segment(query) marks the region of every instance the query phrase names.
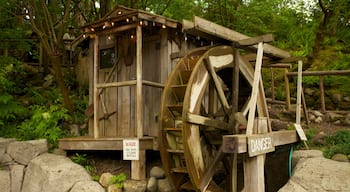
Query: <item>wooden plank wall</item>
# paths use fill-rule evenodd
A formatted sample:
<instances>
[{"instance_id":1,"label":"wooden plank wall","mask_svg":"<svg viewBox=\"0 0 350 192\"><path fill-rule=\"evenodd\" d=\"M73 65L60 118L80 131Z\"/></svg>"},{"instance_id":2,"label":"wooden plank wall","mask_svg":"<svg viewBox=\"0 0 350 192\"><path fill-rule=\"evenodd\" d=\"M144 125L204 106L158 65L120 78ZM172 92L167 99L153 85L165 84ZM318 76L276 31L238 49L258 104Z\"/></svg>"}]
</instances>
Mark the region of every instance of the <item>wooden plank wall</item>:
<instances>
[{"instance_id":1,"label":"wooden plank wall","mask_svg":"<svg viewBox=\"0 0 350 192\"><path fill-rule=\"evenodd\" d=\"M101 96L108 113L116 112L107 119L100 119L99 126L100 136L117 137L135 137L136 131L136 85L131 86L115 87L105 88ZM152 34L151 37L143 37L143 70L143 80L157 83L164 84L168 76L180 58L171 59L170 55L177 52L186 53L189 49L196 48L190 42L180 41L181 45L172 38L175 35L168 35L172 32L166 29L163 29L156 34ZM115 53L120 60L111 78L108 82L121 82L125 81L136 80L136 40L130 38L130 34L119 36L114 36L110 39L106 36L100 36L99 49L115 47ZM163 89L155 86L143 85L143 135L158 137L158 119L160 107L161 95ZM112 69L113 68L100 69L98 83L104 83ZM103 110L101 102L98 109L99 119L103 117ZM90 119L89 126L89 133L92 134L93 126L93 119ZM92 90L94 81L90 80L90 90ZM90 61L93 61L93 53L90 53ZM89 67L93 67L92 63L90 63Z\"/></svg>"}]
</instances>

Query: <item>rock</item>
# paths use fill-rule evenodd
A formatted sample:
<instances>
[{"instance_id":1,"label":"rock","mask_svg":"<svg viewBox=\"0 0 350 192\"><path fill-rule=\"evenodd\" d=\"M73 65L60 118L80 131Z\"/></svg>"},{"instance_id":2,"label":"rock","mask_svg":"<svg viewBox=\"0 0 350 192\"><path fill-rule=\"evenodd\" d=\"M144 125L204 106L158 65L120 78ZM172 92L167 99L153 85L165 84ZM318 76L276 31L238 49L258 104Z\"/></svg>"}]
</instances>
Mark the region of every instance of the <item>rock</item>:
<instances>
[{"instance_id":1,"label":"rock","mask_svg":"<svg viewBox=\"0 0 350 192\"><path fill-rule=\"evenodd\" d=\"M350 102L350 97L347 96L343 98L344 101L349 102Z\"/></svg>"},{"instance_id":2,"label":"rock","mask_svg":"<svg viewBox=\"0 0 350 192\"><path fill-rule=\"evenodd\" d=\"M66 151L58 148L57 148L53 150L53 154L57 155L66 156L67 156L67 155Z\"/></svg>"},{"instance_id":3,"label":"rock","mask_svg":"<svg viewBox=\"0 0 350 192\"><path fill-rule=\"evenodd\" d=\"M110 178L113 176L111 173L108 172L106 173L101 174L100 178L99 179L99 183L104 187L108 187L109 185Z\"/></svg>"},{"instance_id":4,"label":"rock","mask_svg":"<svg viewBox=\"0 0 350 192\"><path fill-rule=\"evenodd\" d=\"M165 177L165 171L161 168L157 166L154 166L150 171L150 177L155 177L157 179L164 179Z\"/></svg>"},{"instance_id":5,"label":"rock","mask_svg":"<svg viewBox=\"0 0 350 192\"><path fill-rule=\"evenodd\" d=\"M10 167L11 185L11 192L21 192L22 185L24 173L25 166L23 165L13 165L11 166Z\"/></svg>"},{"instance_id":6,"label":"rock","mask_svg":"<svg viewBox=\"0 0 350 192\"><path fill-rule=\"evenodd\" d=\"M0 156L0 164L4 166L7 166L16 164L12 158L11 158L9 154L5 153L4 155Z\"/></svg>"},{"instance_id":7,"label":"rock","mask_svg":"<svg viewBox=\"0 0 350 192\"><path fill-rule=\"evenodd\" d=\"M314 94L315 90L314 90L310 88L305 88L304 91L305 94L311 96Z\"/></svg>"},{"instance_id":8,"label":"rock","mask_svg":"<svg viewBox=\"0 0 350 192\"><path fill-rule=\"evenodd\" d=\"M318 117L314 120L316 121L314 122L319 124L323 122L323 118L322 117Z\"/></svg>"},{"instance_id":9,"label":"rock","mask_svg":"<svg viewBox=\"0 0 350 192\"><path fill-rule=\"evenodd\" d=\"M169 179L162 179L158 180L158 191L161 192L170 192L175 190L171 187L171 186L168 180Z\"/></svg>"},{"instance_id":10,"label":"rock","mask_svg":"<svg viewBox=\"0 0 350 192\"><path fill-rule=\"evenodd\" d=\"M9 138L0 138L0 157L5 154L6 150L7 147L9 143L16 141L15 139Z\"/></svg>"},{"instance_id":11,"label":"rock","mask_svg":"<svg viewBox=\"0 0 350 192\"><path fill-rule=\"evenodd\" d=\"M325 140L327 136L324 132L320 132L314 136L311 140L312 143L316 145L321 145L325 144Z\"/></svg>"},{"instance_id":12,"label":"rock","mask_svg":"<svg viewBox=\"0 0 350 192\"><path fill-rule=\"evenodd\" d=\"M340 93L334 93L332 94L331 95L332 101L337 104L338 104L342 101L343 97L344 96Z\"/></svg>"},{"instance_id":13,"label":"rock","mask_svg":"<svg viewBox=\"0 0 350 192\"><path fill-rule=\"evenodd\" d=\"M18 141L10 143L7 148L7 153L17 162L23 165L27 165L31 160L39 155L48 151L48 148L46 139L41 139L39 140L24 141L18 142Z\"/></svg>"},{"instance_id":14,"label":"rock","mask_svg":"<svg viewBox=\"0 0 350 192\"><path fill-rule=\"evenodd\" d=\"M104 188L96 182L87 180L86 181L82 181L75 183L71 190L68 192L105 192Z\"/></svg>"},{"instance_id":15,"label":"rock","mask_svg":"<svg viewBox=\"0 0 350 192\"><path fill-rule=\"evenodd\" d=\"M109 185L107 189L107 192L122 192L123 190L116 187L118 186L114 185Z\"/></svg>"},{"instance_id":16,"label":"rock","mask_svg":"<svg viewBox=\"0 0 350 192\"><path fill-rule=\"evenodd\" d=\"M345 118L343 115L332 112L327 112L325 116L325 121L328 122L334 122L338 120L343 121Z\"/></svg>"},{"instance_id":17,"label":"rock","mask_svg":"<svg viewBox=\"0 0 350 192\"><path fill-rule=\"evenodd\" d=\"M124 182L124 186L123 188L125 192L146 192L146 190L147 182L144 180L140 181L132 180L127 180Z\"/></svg>"},{"instance_id":18,"label":"rock","mask_svg":"<svg viewBox=\"0 0 350 192\"><path fill-rule=\"evenodd\" d=\"M333 155L331 159L335 161L344 162L349 162L348 157L346 155L342 154L336 154L334 155Z\"/></svg>"},{"instance_id":19,"label":"rock","mask_svg":"<svg viewBox=\"0 0 350 192\"><path fill-rule=\"evenodd\" d=\"M350 113L349 113L345 115L344 120L344 124L346 125L350 125Z\"/></svg>"},{"instance_id":20,"label":"rock","mask_svg":"<svg viewBox=\"0 0 350 192\"><path fill-rule=\"evenodd\" d=\"M0 170L0 188L2 192L10 192L10 182L11 184L10 175L10 171L4 170Z\"/></svg>"},{"instance_id":21,"label":"rock","mask_svg":"<svg viewBox=\"0 0 350 192\"><path fill-rule=\"evenodd\" d=\"M288 122L283 121L276 119L271 119L271 126L273 131L283 130L284 128L284 130L288 128L289 126Z\"/></svg>"},{"instance_id":22,"label":"rock","mask_svg":"<svg viewBox=\"0 0 350 192\"><path fill-rule=\"evenodd\" d=\"M315 110L311 112L317 117L323 117L324 115L319 111Z\"/></svg>"},{"instance_id":23,"label":"rock","mask_svg":"<svg viewBox=\"0 0 350 192\"><path fill-rule=\"evenodd\" d=\"M319 150L296 150L298 151L294 151L292 157L292 161L293 169L301 159L302 160L309 158L322 157L323 157L323 152Z\"/></svg>"},{"instance_id":24,"label":"rock","mask_svg":"<svg viewBox=\"0 0 350 192\"><path fill-rule=\"evenodd\" d=\"M77 181L91 180L90 176L85 169L81 166L72 162L69 158L62 156L46 153L39 156L34 159L28 164L24 178L23 184L21 192L65 192L69 190Z\"/></svg>"},{"instance_id":25,"label":"rock","mask_svg":"<svg viewBox=\"0 0 350 192\"><path fill-rule=\"evenodd\" d=\"M339 120L337 120L332 124L337 125L341 125L343 123Z\"/></svg>"},{"instance_id":26,"label":"rock","mask_svg":"<svg viewBox=\"0 0 350 192\"><path fill-rule=\"evenodd\" d=\"M303 161L298 163L294 170L294 174L293 175L285 186L280 189L279 192L325 192L329 191L346 192L350 191L350 180L343 178L348 178L350 174L350 163L340 162L334 161L321 157L317 157L313 158L308 158Z\"/></svg>"},{"instance_id":27,"label":"rock","mask_svg":"<svg viewBox=\"0 0 350 192\"><path fill-rule=\"evenodd\" d=\"M314 122L316 118L316 116L314 114L310 113L309 114L309 120L312 122Z\"/></svg>"},{"instance_id":28,"label":"rock","mask_svg":"<svg viewBox=\"0 0 350 192\"><path fill-rule=\"evenodd\" d=\"M147 191L150 192L156 192L158 187L158 183L156 178L154 177L150 177L149 181L148 179L147 187Z\"/></svg>"}]
</instances>

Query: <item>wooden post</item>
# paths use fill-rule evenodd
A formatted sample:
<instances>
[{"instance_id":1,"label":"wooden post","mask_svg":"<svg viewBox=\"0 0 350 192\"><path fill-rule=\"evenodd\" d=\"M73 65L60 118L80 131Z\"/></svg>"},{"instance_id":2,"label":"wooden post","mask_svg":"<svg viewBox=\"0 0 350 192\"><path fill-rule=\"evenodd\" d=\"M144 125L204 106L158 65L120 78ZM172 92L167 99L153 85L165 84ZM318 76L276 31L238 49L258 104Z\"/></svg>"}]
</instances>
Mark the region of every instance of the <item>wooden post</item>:
<instances>
[{"instance_id":1,"label":"wooden post","mask_svg":"<svg viewBox=\"0 0 350 192\"><path fill-rule=\"evenodd\" d=\"M98 110L99 104L98 106L99 100L99 94L97 86L98 82L98 78L99 62L99 37L97 34L94 39L94 51L93 74L93 79L94 100L93 104L94 110L94 132L93 134L95 139L98 138L99 138L99 123Z\"/></svg>"},{"instance_id":2,"label":"wooden post","mask_svg":"<svg viewBox=\"0 0 350 192\"><path fill-rule=\"evenodd\" d=\"M142 27L138 25L136 28L136 77L136 124L137 126L136 131L136 135L138 138L143 137L143 119L142 100L142 66Z\"/></svg>"},{"instance_id":3,"label":"wooden post","mask_svg":"<svg viewBox=\"0 0 350 192\"><path fill-rule=\"evenodd\" d=\"M301 93L302 89L302 64L303 64L301 60L299 60L298 63L298 70L297 87L297 99L296 108L297 106L296 111L296 123L299 124L300 124L301 118L301 99L302 91Z\"/></svg>"},{"instance_id":4,"label":"wooden post","mask_svg":"<svg viewBox=\"0 0 350 192\"><path fill-rule=\"evenodd\" d=\"M244 161L244 176L245 190L248 192L264 192L265 188L264 177L264 161L265 155L259 155L254 157L246 157ZM252 94L249 108L248 121L246 133L247 136L251 135L258 132L260 130L254 130L254 124L256 108L258 94L259 90L261 75L261 69L263 54L263 44L261 41L258 45L258 49L256 62L254 75L254 79L252 87Z\"/></svg>"},{"instance_id":5,"label":"wooden post","mask_svg":"<svg viewBox=\"0 0 350 192\"><path fill-rule=\"evenodd\" d=\"M143 136L143 119L142 98L142 26L138 25L136 28L136 127L136 134L137 138L142 138ZM132 160L131 165L131 179L138 180L140 180L145 179L146 175L146 169L145 165L146 159L146 154L145 150L140 150L139 153L139 160Z\"/></svg>"},{"instance_id":6,"label":"wooden post","mask_svg":"<svg viewBox=\"0 0 350 192\"><path fill-rule=\"evenodd\" d=\"M261 75L261 69L263 54L263 43L259 43L258 46L259 47L258 50L255 68L254 76L254 80L252 86L252 93L251 100L249 104L249 108L248 121L246 134L249 135L253 134L253 128L255 116L256 109L257 99L259 91L259 86Z\"/></svg>"},{"instance_id":7,"label":"wooden post","mask_svg":"<svg viewBox=\"0 0 350 192\"><path fill-rule=\"evenodd\" d=\"M324 90L324 85L323 76L321 76L323 75L319 76L319 81L320 93L321 107L321 111L324 113L326 111L325 104L325 95L324 97L325 93Z\"/></svg>"},{"instance_id":8,"label":"wooden post","mask_svg":"<svg viewBox=\"0 0 350 192\"><path fill-rule=\"evenodd\" d=\"M276 100L275 99L275 93L274 88L275 90L274 81L274 74L273 69L274 68L270 67L271 79L271 87L272 101Z\"/></svg>"},{"instance_id":9,"label":"wooden post","mask_svg":"<svg viewBox=\"0 0 350 192\"><path fill-rule=\"evenodd\" d=\"M290 100L290 92L289 79L287 75L288 73L288 69L285 69L284 77L285 83L285 95L286 109L289 110L290 110L291 101Z\"/></svg>"}]
</instances>

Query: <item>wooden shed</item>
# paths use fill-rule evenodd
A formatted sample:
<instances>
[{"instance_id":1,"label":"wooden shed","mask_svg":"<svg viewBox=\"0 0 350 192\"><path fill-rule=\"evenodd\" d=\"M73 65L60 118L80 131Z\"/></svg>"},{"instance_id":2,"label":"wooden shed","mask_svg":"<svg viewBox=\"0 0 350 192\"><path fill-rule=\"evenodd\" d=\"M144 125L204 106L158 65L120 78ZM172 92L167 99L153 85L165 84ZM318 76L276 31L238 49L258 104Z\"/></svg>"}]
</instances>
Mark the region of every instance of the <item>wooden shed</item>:
<instances>
[{"instance_id":1,"label":"wooden shed","mask_svg":"<svg viewBox=\"0 0 350 192\"><path fill-rule=\"evenodd\" d=\"M139 161L132 161L132 169L137 171L132 173L132 179L141 179L145 177L145 150L158 150L158 143L157 138L159 130L159 125L158 121L161 101L161 96L165 82L173 67L184 53L193 48L221 43L225 40L211 36L204 37L190 35L183 31L182 23L168 18L143 11L117 6L116 8L100 20L83 27L83 38L90 38L88 70L89 82L89 100L90 106L87 112L89 119L89 135L84 137L60 139L59 148L66 150L123 150L123 139L138 139L140 148L139 153Z\"/></svg>"},{"instance_id":2,"label":"wooden shed","mask_svg":"<svg viewBox=\"0 0 350 192\"><path fill-rule=\"evenodd\" d=\"M259 60L255 51L259 49L255 42L265 42L264 38L252 38L195 16L193 22L187 21L180 22L144 11L118 6L99 21L83 27L84 32L82 36L90 39L88 66L89 75L89 98L90 106L87 112L89 119L89 135L84 137L60 139L59 148L66 150L123 150L123 141L130 140L135 140L139 142L138 159L131 162L131 179L145 179L146 150L157 150L161 148L162 159L167 156L164 151L174 154L168 159L164 159L166 171L177 174L172 180L182 185L187 186L181 174L193 171L196 164L186 167L182 166L184 155L183 144L189 141L180 135L186 123L197 128L201 125L223 129L229 122L221 123L229 119L210 118L201 114L202 108L201 101L191 101L201 95L212 93L208 102L204 102L213 105L206 108L220 109L215 105L221 105L228 115L232 107L226 102L225 90L215 70L225 66L232 73L232 63L241 63L243 76L252 84L253 82L254 70L250 62L260 61L260 65L263 59L268 64L282 62L286 62L291 55L287 52L268 44L263 45L264 58L260 55ZM194 102L193 106L198 106L198 114L183 113L185 91L187 95L186 101ZM203 175L199 176L191 173L192 186L197 186ZM211 56L224 64L209 68L211 60L206 60ZM183 139L174 149L169 144L172 139L169 135L176 135L172 138L178 142ZM240 56L238 49L242 46L246 54L253 50L253 53ZM182 113L182 124L180 129L175 123L179 120ZM192 89L189 80L190 76L195 76L190 82L196 85ZM187 158L198 160L197 156L186 155ZM200 145L200 136L192 138ZM228 45L215 48L211 49L215 45ZM165 86L169 73L171 78ZM237 80L241 76L238 68ZM221 104L213 98L220 98ZM225 78L232 79L232 75L227 77L224 73ZM198 68L194 71L194 66L203 66ZM189 51L199 47L204 47L193 51ZM260 95L259 99L264 99L264 95ZM233 54L233 47L238 50ZM209 73L210 69L211 79L209 82ZM259 85L259 81L255 80L255 84ZM181 156L174 160L173 156ZM214 83L217 91L212 88ZM198 151L196 144L194 152ZM201 90L196 89L200 84ZM190 94L193 89L194 97ZM208 86L211 90L207 91ZM163 93L165 97L161 98Z\"/></svg>"}]
</instances>

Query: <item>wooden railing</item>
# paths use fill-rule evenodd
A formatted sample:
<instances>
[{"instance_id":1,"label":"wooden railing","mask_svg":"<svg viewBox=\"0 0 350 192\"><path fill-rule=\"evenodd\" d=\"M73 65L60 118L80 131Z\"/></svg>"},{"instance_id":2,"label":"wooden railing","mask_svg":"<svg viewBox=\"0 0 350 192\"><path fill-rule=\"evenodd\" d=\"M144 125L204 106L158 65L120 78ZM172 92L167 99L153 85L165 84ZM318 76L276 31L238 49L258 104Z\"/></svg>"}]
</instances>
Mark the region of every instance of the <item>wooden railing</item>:
<instances>
[{"instance_id":1,"label":"wooden railing","mask_svg":"<svg viewBox=\"0 0 350 192\"><path fill-rule=\"evenodd\" d=\"M334 70L332 71L304 71L302 72L302 76L318 76L319 78L320 97L321 105L321 111L324 112L326 111L325 102L324 80L323 76L338 75L350 75L350 70ZM295 76L297 76L297 72L287 72L286 75L287 78ZM290 93L286 94L286 104L290 106ZM288 89L289 91L289 85L286 84L286 90ZM288 96L289 98L289 99L287 98Z\"/></svg>"}]
</instances>

